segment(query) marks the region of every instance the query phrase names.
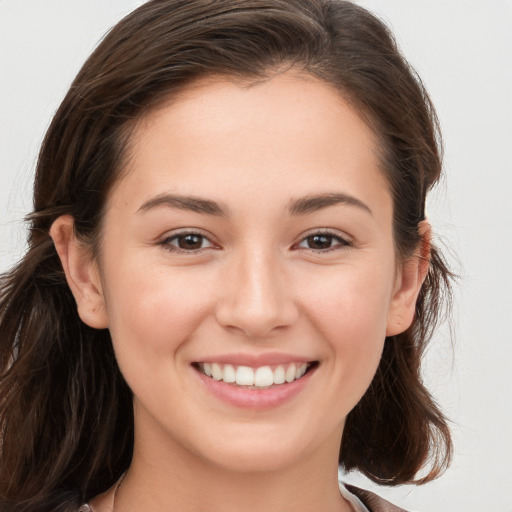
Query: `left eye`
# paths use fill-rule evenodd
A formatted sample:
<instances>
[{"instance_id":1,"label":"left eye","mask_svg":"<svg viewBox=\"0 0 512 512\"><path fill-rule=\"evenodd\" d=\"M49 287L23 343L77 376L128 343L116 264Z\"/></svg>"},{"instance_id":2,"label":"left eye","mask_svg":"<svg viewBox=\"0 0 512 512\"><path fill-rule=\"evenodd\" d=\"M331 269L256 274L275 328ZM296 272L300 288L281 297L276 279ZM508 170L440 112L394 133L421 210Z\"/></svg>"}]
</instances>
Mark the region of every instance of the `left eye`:
<instances>
[{"instance_id":1,"label":"left eye","mask_svg":"<svg viewBox=\"0 0 512 512\"><path fill-rule=\"evenodd\" d=\"M195 233L182 233L165 239L162 243L171 250L178 250L191 252L213 246L213 244L203 235Z\"/></svg>"},{"instance_id":2,"label":"left eye","mask_svg":"<svg viewBox=\"0 0 512 512\"><path fill-rule=\"evenodd\" d=\"M315 233L304 238L298 245L298 247L319 251L326 251L334 248L338 246L347 246L350 244L348 242L339 236L333 234L327 233Z\"/></svg>"}]
</instances>

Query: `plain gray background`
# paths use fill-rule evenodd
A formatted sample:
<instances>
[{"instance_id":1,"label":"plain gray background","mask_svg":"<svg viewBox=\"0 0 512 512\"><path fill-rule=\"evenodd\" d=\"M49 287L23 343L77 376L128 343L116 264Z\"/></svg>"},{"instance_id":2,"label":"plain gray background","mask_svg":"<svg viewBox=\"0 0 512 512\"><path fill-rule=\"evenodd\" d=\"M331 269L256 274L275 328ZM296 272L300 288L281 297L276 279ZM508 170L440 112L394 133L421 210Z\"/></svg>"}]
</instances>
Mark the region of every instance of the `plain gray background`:
<instances>
[{"instance_id":1,"label":"plain gray background","mask_svg":"<svg viewBox=\"0 0 512 512\"><path fill-rule=\"evenodd\" d=\"M453 465L441 479L422 487L381 488L378 492L404 507L425 512L512 512L512 318L512 99L512 0L361 0L357 2L373 10L391 26L402 49L422 77L438 110L444 134L446 179L431 198L427 210L435 231L457 257L450 258L461 279L456 291L455 333L453 349L447 329L439 331L431 347L425 366L425 379L452 421L456 452ZM23 253L25 233L21 219L30 211L33 172L38 148L52 115L82 63L108 28L142 1L134 0L0 0L0 271L6 271ZM348 480L375 487L357 475L348 475Z\"/></svg>"}]
</instances>

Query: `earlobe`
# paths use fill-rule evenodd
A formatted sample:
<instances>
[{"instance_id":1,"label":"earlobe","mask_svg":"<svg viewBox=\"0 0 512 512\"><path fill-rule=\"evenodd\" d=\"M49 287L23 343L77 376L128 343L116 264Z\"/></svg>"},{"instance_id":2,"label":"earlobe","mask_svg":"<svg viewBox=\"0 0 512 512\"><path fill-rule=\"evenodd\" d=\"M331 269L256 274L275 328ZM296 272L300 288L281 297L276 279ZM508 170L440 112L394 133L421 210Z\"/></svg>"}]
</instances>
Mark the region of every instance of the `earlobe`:
<instances>
[{"instance_id":1,"label":"earlobe","mask_svg":"<svg viewBox=\"0 0 512 512\"><path fill-rule=\"evenodd\" d=\"M397 280L390 306L386 332L386 336L391 336L399 334L408 329L412 323L414 318L417 299L424 281L427 275L430 263L431 231L431 227L427 220L419 222L418 231L421 238L417 249L412 257L402 264L397 276Z\"/></svg>"},{"instance_id":2,"label":"earlobe","mask_svg":"<svg viewBox=\"0 0 512 512\"><path fill-rule=\"evenodd\" d=\"M54 220L49 233L53 241L61 262L69 286L75 298L79 315L83 322L94 328L101 329L109 327L102 287L96 263L92 257L90 249L78 240L74 231L74 218L69 215L64 215Z\"/></svg>"}]
</instances>

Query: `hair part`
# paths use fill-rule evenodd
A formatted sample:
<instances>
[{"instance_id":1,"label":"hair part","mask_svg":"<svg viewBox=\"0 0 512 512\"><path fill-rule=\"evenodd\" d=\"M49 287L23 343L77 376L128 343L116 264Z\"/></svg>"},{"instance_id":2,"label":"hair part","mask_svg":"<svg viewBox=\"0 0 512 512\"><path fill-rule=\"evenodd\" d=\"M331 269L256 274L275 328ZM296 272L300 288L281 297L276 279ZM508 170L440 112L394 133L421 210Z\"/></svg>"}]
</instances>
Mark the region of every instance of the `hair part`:
<instances>
[{"instance_id":1,"label":"hair part","mask_svg":"<svg viewBox=\"0 0 512 512\"><path fill-rule=\"evenodd\" d=\"M418 224L424 217L425 197L441 174L441 141L436 114L423 85L400 54L389 30L375 16L350 2L331 0L152 0L128 15L109 32L81 69L51 123L44 140L37 165L28 252L17 266L2 276L0 294L0 508L7 511L66 510L110 487L130 463L133 445L132 395L118 368L108 330L93 330L81 321L48 230L59 215L68 214L74 217L76 235L94 248L100 239L101 223L111 189L126 168L131 130L140 117L201 77L223 76L253 84L285 69L296 69L336 88L370 126L377 137L382 168L390 187L394 206L393 229L397 253L402 259L411 258L419 243ZM405 333L387 339L379 369L367 393L347 418L339 459L344 469L358 469L376 482L392 485L431 480L440 474L450 461L451 441L447 421L423 385L420 371L422 355L449 296L451 274L439 251L433 247L428 275L417 300L415 321ZM427 475L415 480L422 467Z\"/></svg>"}]
</instances>

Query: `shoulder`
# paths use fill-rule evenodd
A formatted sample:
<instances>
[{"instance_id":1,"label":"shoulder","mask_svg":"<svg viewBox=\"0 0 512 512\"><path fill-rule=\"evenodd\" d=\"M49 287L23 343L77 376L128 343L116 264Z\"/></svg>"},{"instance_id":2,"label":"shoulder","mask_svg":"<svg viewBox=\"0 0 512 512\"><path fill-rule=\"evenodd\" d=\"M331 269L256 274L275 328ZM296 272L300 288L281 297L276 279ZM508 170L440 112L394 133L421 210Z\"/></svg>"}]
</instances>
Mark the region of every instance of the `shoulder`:
<instances>
[{"instance_id":1,"label":"shoulder","mask_svg":"<svg viewBox=\"0 0 512 512\"><path fill-rule=\"evenodd\" d=\"M345 484L346 489L360 499L369 510L371 512L408 512L402 508L392 504L375 494L369 491L347 484Z\"/></svg>"}]
</instances>

